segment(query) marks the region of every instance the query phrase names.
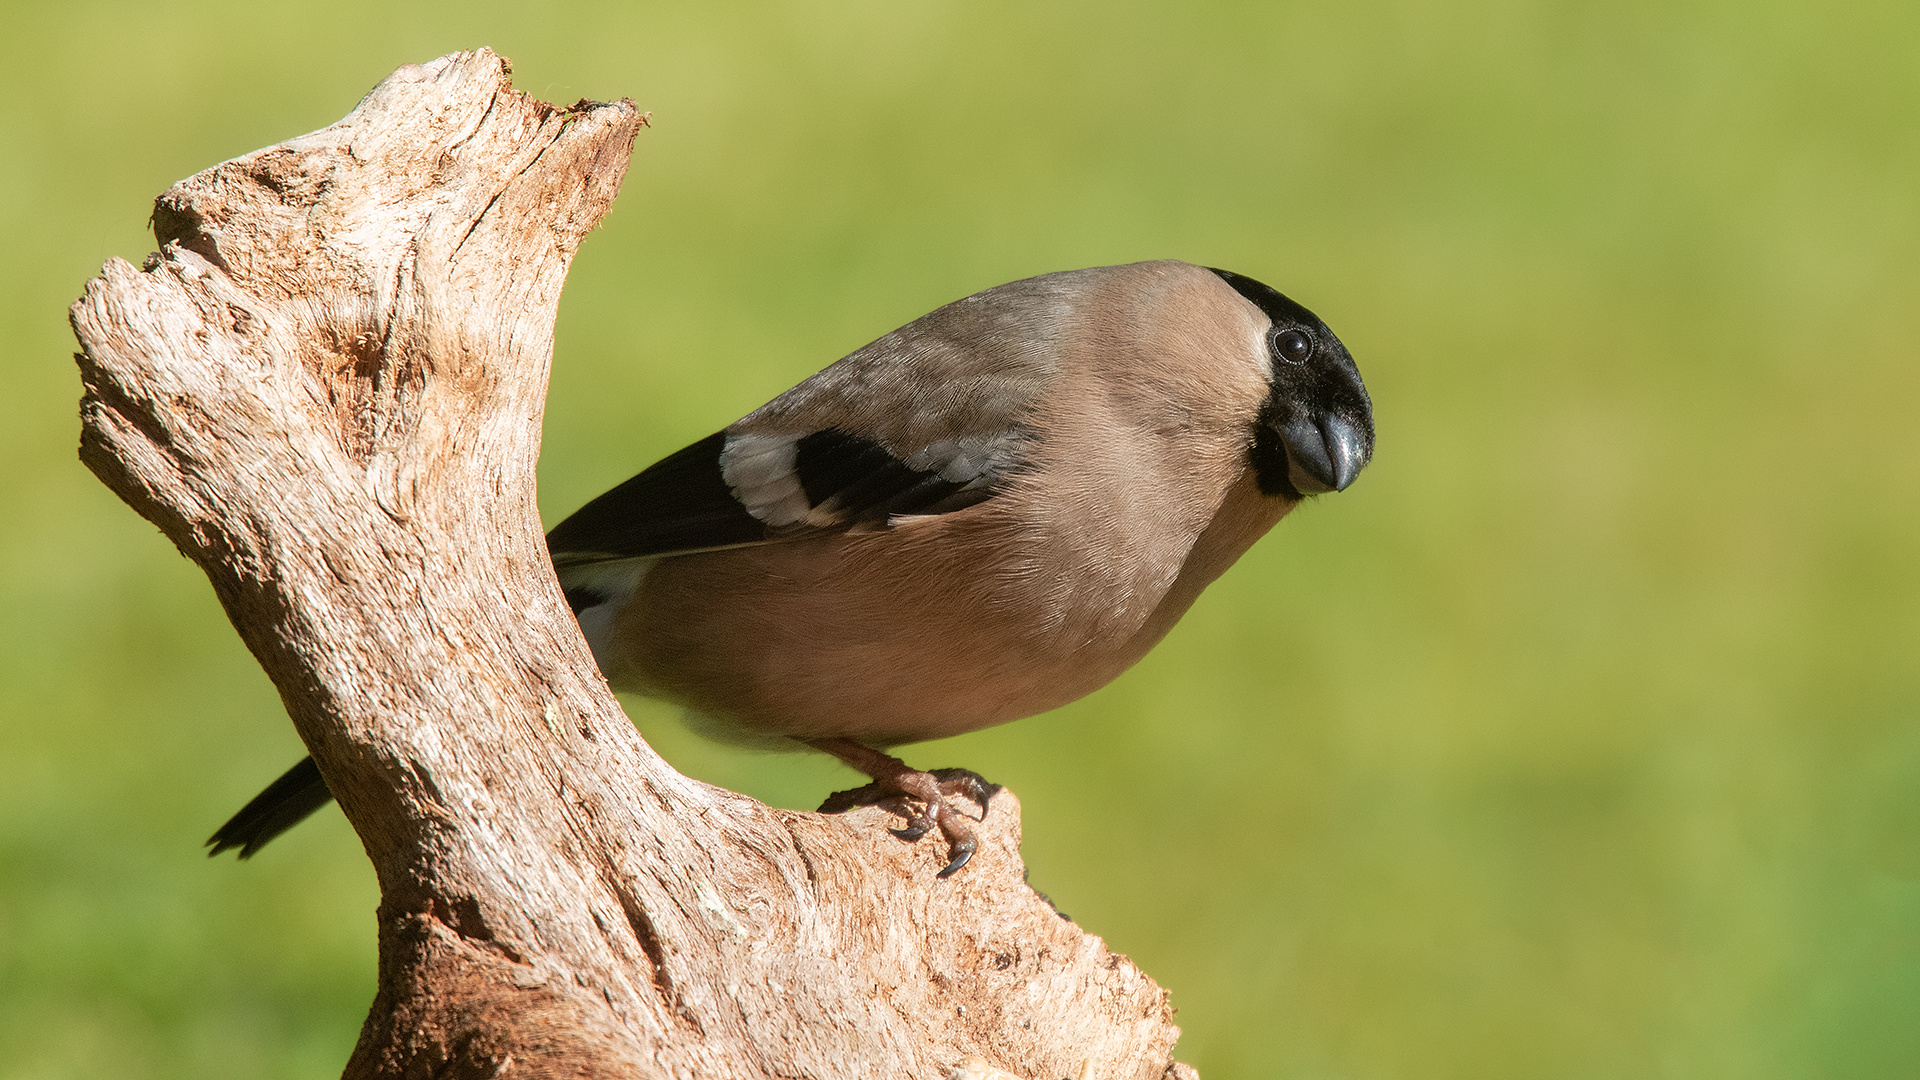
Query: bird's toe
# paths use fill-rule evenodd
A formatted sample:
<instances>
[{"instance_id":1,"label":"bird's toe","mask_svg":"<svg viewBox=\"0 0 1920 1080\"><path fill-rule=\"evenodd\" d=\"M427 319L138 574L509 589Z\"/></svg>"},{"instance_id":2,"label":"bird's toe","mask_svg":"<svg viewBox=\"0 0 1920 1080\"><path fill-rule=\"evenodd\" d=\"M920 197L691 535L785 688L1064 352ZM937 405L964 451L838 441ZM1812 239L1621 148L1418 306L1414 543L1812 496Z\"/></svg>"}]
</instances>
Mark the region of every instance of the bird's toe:
<instances>
[{"instance_id":1,"label":"bird's toe","mask_svg":"<svg viewBox=\"0 0 1920 1080\"><path fill-rule=\"evenodd\" d=\"M945 768L931 771L930 775L937 781L940 793L947 799L964 799L978 805L979 813L973 818L983 821L987 813L991 797L1003 790L1001 785L988 782L979 774L971 770L960 768Z\"/></svg>"}]
</instances>

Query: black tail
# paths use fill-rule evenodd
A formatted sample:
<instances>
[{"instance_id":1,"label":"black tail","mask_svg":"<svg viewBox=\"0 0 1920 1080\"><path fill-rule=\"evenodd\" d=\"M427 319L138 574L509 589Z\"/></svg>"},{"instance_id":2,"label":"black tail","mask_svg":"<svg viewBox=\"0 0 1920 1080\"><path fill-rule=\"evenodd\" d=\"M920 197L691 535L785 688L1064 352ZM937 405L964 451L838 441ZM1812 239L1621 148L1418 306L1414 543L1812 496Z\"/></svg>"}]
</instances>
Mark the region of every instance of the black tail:
<instances>
[{"instance_id":1,"label":"black tail","mask_svg":"<svg viewBox=\"0 0 1920 1080\"><path fill-rule=\"evenodd\" d=\"M308 756L272 783L222 826L207 842L212 857L232 848L239 848L239 859L247 859L268 842L300 822L330 801L332 797L312 758Z\"/></svg>"}]
</instances>

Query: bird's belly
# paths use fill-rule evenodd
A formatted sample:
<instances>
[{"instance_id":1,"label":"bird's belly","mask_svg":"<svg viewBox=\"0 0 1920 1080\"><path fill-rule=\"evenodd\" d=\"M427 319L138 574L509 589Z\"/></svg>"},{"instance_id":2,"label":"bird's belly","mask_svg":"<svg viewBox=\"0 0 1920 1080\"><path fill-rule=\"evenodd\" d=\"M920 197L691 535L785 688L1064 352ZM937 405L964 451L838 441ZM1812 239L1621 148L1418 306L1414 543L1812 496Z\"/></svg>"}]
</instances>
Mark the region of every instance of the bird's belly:
<instances>
[{"instance_id":1,"label":"bird's belly","mask_svg":"<svg viewBox=\"0 0 1920 1080\"><path fill-rule=\"evenodd\" d=\"M707 718L755 733L809 738L846 737L884 745L955 735L1039 713L1077 699L1110 681L1152 647L1140 632L1178 567L1154 573L1124 589L1075 589L1080 577L1025 564L1014 555L969 565L922 557L893 534L851 535L661 559L614 618L606 644L596 650L614 688L672 700Z\"/></svg>"}]
</instances>

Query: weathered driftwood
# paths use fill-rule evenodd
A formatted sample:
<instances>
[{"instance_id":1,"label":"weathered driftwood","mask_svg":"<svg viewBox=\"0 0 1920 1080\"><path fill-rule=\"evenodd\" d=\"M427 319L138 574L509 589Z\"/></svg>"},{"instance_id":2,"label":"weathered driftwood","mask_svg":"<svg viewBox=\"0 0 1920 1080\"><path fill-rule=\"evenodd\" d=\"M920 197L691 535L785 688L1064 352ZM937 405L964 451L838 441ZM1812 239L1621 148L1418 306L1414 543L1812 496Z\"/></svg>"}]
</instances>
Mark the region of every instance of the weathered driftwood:
<instances>
[{"instance_id":1,"label":"weathered driftwood","mask_svg":"<svg viewBox=\"0 0 1920 1080\"><path fill-rule=\"evenodd\" d=\"M162 250L141 269L113 260L72 310L84 380L82 459L205 570L239 633L269 674L378 872L379 985L347 1076L938 1077L956 1068L1030 1078L1190 1075L1169 1057L1177 1032L1163 991L1024 886L1016 799L1001 794L981 831L983 848L963 874L936 881L943 848L894 840L879 809L832 816L778 810L678 775L644 744L599 676L553 580L534 504L534 470L557 300L572 255L615 198L641 118L630 102L553 107L512 91L505 61L483 49L397 70L340 123L185 179L158 199L153 222Z\"/></svg>"}]
</instances>

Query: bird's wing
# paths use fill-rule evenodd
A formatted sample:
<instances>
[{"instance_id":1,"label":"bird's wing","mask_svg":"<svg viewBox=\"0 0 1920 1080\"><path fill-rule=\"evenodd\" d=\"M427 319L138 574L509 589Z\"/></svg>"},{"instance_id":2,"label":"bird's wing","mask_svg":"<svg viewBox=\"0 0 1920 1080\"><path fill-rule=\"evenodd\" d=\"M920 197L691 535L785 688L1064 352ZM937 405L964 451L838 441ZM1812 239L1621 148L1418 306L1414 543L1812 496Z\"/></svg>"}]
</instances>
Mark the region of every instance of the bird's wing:
<instances>
[{"instance_id":1,"label":"bird's wing","mask_svg":"<svg viewBox=\"0 0 1920 1080\"><path fill-rule=\"evenodd\" d=\"M718 462L727 437L723 431L676 452L586 504L548 533L547 544L556 566L695 551L763 542L768 538L765 524L752 517L728 487Z\"/></svg>"},{"instance_id":2,"label":"bird's wing","mask_svg":"<svg viewBox=\"0 0 1920 1080\"><path fill-rule=\"evenodd\" d=\"M672 455L588 503L548 534L549 551L558 565L676 554L763 543L856 528L885 528L911 516L949 513L991 498L1018 461L1021 431L1013 426L995 438L926 448L903 459L874 439L829 428L794 436L717 433Z\"/></svg>"},{"instance_id":3,"label":"bird's wing","mask_svg":"<svg viewBox=\"0 0 1920 1080\"><path fill-rule=\"evenodd\" d=\"M549 550L558 566L684 553L791 539L825 532L892 527L907 519L956 511L992 498L1021 467L1032 439L1028 418L1057 370L1058 340L1076 274L1059 274L1012 283L943 307L838 361L724 430L680 451L588 503L548 534Z\"/></svg>"}]
</instances>

